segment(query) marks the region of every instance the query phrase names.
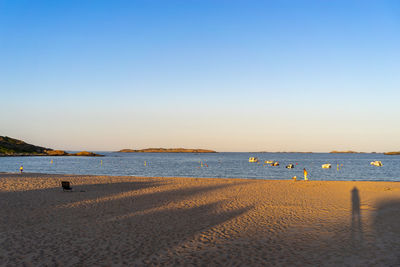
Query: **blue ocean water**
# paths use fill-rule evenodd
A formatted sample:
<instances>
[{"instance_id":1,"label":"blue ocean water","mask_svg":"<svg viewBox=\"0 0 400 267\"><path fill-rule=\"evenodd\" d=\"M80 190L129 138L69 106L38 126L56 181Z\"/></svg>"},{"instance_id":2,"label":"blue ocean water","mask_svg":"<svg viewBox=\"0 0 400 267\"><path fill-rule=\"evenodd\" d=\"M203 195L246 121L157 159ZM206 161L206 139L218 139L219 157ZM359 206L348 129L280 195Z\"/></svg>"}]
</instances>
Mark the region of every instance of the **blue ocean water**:
<instances>
[{"instance_id":1,"label":"blue ocean water","mask_svg":"<svg viewBox=\"0 0 400 267\"><path fill-rule=\"evenodd\" d=\"M127 176L168 177L189 177L230 178L275 179L281 179L286 180L296 176L302 180L304 167L308 170L310 180L336 180L393 181L400 181L400 156L391 156L380 154L342 154L320 153L202 153L198 154L188 153L135 153L97 152L106 156L103 157L0 157L0 172L17 172L22 164L25 172L64 174L81 174ZM262 163L266 160L279 161L280 166L274 167ZM382 161L383 167L370 166L370 162L377 160ZM260 163L249 163L248 158L252 156L259 157ZM321 165L327 163L333 164L331 169L322 169ZM285 166L290 163L295 164L295 168L286 170ZM337 171L337 163L341 167Z\"/></svg>"}]
</instances>

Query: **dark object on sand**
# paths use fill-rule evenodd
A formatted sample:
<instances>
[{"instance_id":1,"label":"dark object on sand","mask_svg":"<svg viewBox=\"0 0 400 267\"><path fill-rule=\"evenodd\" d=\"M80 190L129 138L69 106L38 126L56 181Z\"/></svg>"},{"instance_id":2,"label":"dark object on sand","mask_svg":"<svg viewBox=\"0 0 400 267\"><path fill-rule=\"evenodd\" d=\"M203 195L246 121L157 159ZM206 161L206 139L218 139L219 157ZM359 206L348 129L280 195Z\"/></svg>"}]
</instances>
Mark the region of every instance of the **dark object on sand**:
<instances>
[{"instance_id":1,"label":"dark object on sand","mask_svg":"<svg viewBox=\"0 0 400 267\"><path fill-rule=\"evenodd\" d=\"M70 182L68 181L62 181L61 184L64 192L65 191L72 191L72 187L70 186Z\"/></svg>"}]
</instances>

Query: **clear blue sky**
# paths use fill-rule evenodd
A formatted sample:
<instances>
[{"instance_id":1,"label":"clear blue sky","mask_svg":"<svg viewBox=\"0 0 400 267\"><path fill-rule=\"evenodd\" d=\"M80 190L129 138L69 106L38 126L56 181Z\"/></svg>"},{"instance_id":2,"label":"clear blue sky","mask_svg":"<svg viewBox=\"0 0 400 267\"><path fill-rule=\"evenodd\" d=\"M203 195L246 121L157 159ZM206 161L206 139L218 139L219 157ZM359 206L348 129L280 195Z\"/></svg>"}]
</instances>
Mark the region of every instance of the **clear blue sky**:
<instances>
[{"instance_id":1,"label":"clear blue sky","mask_svg":"<svg viewBox=\"0 0 400 267\"><path fill-rule=\"evenodd\" d=\"M329 151L335 149L350 149L360 151L385 151L400 150L400 1L204 1L196 0L168 1L38 1L0 0L0 134L22 139L28 142L58 149L77 150L118 150L124 148L169 147L207 148L219 151Z\"/></svg>"}]
</instances>

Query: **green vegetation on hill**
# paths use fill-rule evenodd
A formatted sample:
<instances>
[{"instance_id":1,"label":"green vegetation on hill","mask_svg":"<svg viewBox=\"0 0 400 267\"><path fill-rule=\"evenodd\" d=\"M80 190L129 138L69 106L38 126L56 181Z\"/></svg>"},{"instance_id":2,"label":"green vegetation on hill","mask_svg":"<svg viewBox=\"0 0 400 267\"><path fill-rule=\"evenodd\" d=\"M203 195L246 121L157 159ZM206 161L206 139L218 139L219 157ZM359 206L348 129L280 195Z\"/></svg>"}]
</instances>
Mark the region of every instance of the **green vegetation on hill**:
<instances>
[{"instance_id":1,"label":"green vegetation on hill","mask_svg":"<svg viewBox=\"0 0 400 267\"><path fill-rule=\"evenodd\" d=\"M23 154L36 155L41 155L46 154L46 151L51 149L46 148L26 143L23 141L5 136L0 136L0 154L7 155Z\"/></svg>"},{"instance_id":2,"label":"green vegetation on hill","mask_svg":"<svg viewBox=\"0 0 400 267\"><path fill-rule=\"evenodd\" d=\"M123 149L117 152L132 153L216 153L216 151L203 149L194 149L174 148L167 148L169 149L163 148L149 148L145 149L136 150L128 149Z\"/></svg>"},{"instance_id":3,"label":"green vegetation on hill","mask_svg":"<svg viewBox=\"0 0 400 267\"><path fill-rule=\"evenodd\" d=\"M55 150L26 143L23 141L5 136L0 136L0 156L103 156L101 155L84 151L73 154L60 150Z\"/></svg>"}]
</instances>

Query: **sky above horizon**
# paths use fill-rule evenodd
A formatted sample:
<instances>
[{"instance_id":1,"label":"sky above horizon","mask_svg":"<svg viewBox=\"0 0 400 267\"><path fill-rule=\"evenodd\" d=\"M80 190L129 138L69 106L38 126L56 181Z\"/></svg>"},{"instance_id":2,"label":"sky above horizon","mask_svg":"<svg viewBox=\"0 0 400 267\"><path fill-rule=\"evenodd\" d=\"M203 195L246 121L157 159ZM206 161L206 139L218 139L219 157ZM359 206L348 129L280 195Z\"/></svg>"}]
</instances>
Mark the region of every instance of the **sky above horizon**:
<instances>
[{"instance_id":1,"label":"sky above horizon","mask_svg":"<svg viewBox=\"0 0 400 267\"><path fill-rule=\"evenodd\" d=\"M351 150L369 152L400 151L400 48L400 1L202 1L198 0L176 1L46 1L0 0L0 135L21 139L27 142L56 149L72 150L113 151L125 148L169 147L201 148L222 151L300 151L327 152L333 150Z\"/></svg>"}]
</instances>

